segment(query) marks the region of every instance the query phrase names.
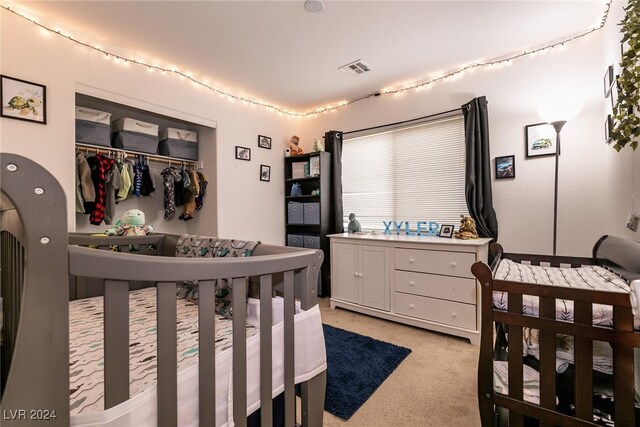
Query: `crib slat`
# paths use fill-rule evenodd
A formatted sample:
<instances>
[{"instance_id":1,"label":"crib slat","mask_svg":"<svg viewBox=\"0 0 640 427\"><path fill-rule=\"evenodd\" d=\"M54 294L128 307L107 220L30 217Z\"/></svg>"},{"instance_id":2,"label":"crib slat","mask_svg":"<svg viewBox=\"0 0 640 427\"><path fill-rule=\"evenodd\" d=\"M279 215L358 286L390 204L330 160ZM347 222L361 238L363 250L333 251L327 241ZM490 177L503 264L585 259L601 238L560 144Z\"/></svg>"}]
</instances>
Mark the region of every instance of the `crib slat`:
<instances>
[{"instance_id":1,"label":"crib slat","mask_svg":"<svg viewBox=\"0 0 640 427\"><path fill-rule=\"evenodd\" d=\"M556 403L556 336L555 331L543 330L539 330L540 336L540 405L545 408L555 411ZM555 320L555 298L540 297L539 302L540 311L538 315L542 318ZM541 427L550 427L554 425L549 422L541 422Z\"/></svg>"},{"instance_id":2,"label":"crib slat","mask_svg":"<svg viewBox=\"0 0 640 427\"><path fill-rule=\"evenodd\" d=\"M509 390L509 397L519 401L523 399L523 362L522 358L523 350L523 328L510 323L509 330L508 374ZM508 303L508 309L509 313L522 314L522 294L510 293ZM514 411L509 411L509 426L514 427L522 427L523 423L523 415Z\"/></svg>"},{"instance_id":3,"label":"crib slat","mask_svg":"<svg viewBox=\"0 0 640 427\"><path fill-rule=\"evenodd\" d=\"M261 406L261 427L272 427L272 332L272 279L271 275L265 275L260 277L260 384Z\"/></svg>"},{"instance_id":4,"label":"crib slat","mask_svg":"<svg viewBox=\"0 0 640 427\"><path fill-rule=\"evenodd\" d=\"M233 331L233 415L235 425L239 427L246 427L247 423L247 401L246 392L247 388L246 343L246 310L247 278L234 278L232 284Z\"/></svg>"},{"instance_id":5,"label":"crib slat","mask_svg":"<svg viewBox=\"0 0 640 427\"><path fill-rule=\"evenodd\" d=\"M129 399L129 299L128 295L129 287L128 282L122 281L105 280L104 287L104 366L105 410L115 406Z\"/></svg>"},{"instance_id":6,"label":"crib slat","mask_svg":"<svg viewBox=\"0 0 640 427\"><path fill-rule=\"evenodd\" d=\"M288 271L284 273L284 363L285 405L285 426L294 426L296 417L295 412L296 408L295 395L295 383L294 344L294 314L295 310L294 289L294 275L293 271Z\"/></svg>"},{"instance_id":7,"label":"crib slat","mask_svg":"<svg viewBox=\"0 0 640 427\"><path fill-rule=\"evenodd\" d=\"M614 382L615 416L616 426L634 426L634 399L635 393L633 380L634 376L633 371L633 347L614 343L613 348L614 372ZM633 316L630 308L614 307L613 309L614 319L614 330L633 331Z\"/></svg>"},{"instance_id":8,"label":"crib slat","mask_svg":"<svg viewBox=\"0 0 640 427\"><path fill-rule=\"evenodd\" d=\"M164 426L177 426L177 315L176 282L157 282L157 370L158 392L157 408L158 420Z\"/></svg>"},{"instance_id":9,"label":"crib slat","mask_svg":"<svg viewBox=\"0 0 640 427\"><path fill-rule=\"evenodd\" d=\"M215 316L214 312L215 306L215 281L199 281L199 302L198 306L199 324L199 339L198 343L199 371L199 424L203 426L215 426L216 409L215 382Z\"/></svg>"},{"instance_id":10,"label":"crib slat","mask_svg":"<svg viewBox=\"0 0 640 427\"><path fill-rule=\"evenodd\" d=\"M591 421L593 412L593 402L592 398L593 384L593 378L592 374L593 364L593 341L587 338L574 337L575 379L575 396L576 416L582 419ZM580 324L591 325L593 321L592 314L592 304L574 301L574 322Z\"/></svg>"}]
</instances>

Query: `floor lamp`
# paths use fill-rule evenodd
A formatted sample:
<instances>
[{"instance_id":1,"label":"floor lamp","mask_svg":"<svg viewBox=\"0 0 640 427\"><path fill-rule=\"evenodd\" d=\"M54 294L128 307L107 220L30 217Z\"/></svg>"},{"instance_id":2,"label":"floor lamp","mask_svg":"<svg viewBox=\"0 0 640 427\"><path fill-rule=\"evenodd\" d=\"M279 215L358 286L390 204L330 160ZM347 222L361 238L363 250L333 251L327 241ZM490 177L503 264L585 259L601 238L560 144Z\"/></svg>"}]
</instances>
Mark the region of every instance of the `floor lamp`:
<instances>
[{"instance_id":1,"label":"floor lamp","mask_svg":"<svg viewBox=\"0 0 640 427\"><path fill-rule=\"evenodd\" d=\"M556 141L555 164L555 176L554 199L554 217L553 240L553 255L556 255L557 240L558 208L558 176L559 166L560 144L560 135L562 127L566 124L566 121L554 121L550 123L554 128L556 132Z\"/></svg>"}]
</instances>

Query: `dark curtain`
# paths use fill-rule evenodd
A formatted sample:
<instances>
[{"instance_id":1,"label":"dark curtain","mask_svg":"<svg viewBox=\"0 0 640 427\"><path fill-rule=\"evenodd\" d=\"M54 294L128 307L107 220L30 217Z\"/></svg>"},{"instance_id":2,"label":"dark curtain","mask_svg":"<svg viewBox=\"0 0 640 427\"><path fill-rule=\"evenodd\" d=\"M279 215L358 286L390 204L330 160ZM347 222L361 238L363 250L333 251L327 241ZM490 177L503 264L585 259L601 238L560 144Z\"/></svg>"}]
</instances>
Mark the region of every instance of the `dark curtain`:
<instances>
[{"instance_id":1,"label":"dark curtain","mask_svg":"<svg viewBox=\"0 0 640 427\"><path fill-rule=\"evenodd\" d=\"M490 163L488 116L486 97L482 96L473 100L462 106L464 118L466 149L466 166L465 189L466 201L470 215L475 220L478 233L481 237L487 237L497 241L498 237L498 227L496 215L492 202L491 174Z\"/></svg>"},{"instance_id":2,"label":"dark curtain","mask_svg":"<svg viewBox=\"0 0 640 427\"><path fill-rule=\"evenodd\" d=\"M325 133L324 139L325 141L325 150L331 154L331 177L330 182L331 194L330 198L331 220L330 233L344 233L343 220L342 187L342 164L341 160L342 154L343 136L343 132L339 131L330 131Z\"/></svg>"}]
</instances>

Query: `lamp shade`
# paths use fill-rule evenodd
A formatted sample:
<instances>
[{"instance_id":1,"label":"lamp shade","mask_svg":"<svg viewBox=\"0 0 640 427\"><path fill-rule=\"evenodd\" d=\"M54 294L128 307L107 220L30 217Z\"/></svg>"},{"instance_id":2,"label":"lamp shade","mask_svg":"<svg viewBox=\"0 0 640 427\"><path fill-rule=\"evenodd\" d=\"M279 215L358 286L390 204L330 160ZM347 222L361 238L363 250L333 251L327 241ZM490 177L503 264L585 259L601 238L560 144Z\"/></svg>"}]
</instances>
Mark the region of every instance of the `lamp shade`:
<instances>
[{"instance_id":1,"label":"lamp shade","mask_svg":"<svg viewBox=\"0 0 640 427\"><path fill-rule=\"evenodd\" d=\"M578 115L582 108L583 104L582 98L573 93L567 93L563 94L559 94L543 99L538 106L538 116L545 122L550 123L556 121L569 121Z\"/></svg>"}]
</instances>

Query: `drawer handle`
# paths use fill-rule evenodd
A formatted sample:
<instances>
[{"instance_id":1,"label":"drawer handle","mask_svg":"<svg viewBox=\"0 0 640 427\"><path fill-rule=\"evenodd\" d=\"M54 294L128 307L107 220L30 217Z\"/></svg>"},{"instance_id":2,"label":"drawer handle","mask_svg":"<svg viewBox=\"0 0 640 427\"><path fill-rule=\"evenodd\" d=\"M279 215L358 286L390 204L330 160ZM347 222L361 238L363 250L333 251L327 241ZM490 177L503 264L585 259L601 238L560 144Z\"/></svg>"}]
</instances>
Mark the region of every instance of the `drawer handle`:
<instances>
[{"instance_id":1,"label":"drawer handle","mask_svg":"<svg viewBox=\"0 0 640 427\"><path fill-rule=\"evenodd\" d=\"M414 286L415 285L414 281L410 281L409 284L410 286Z\"/></svg>"},{"instance_id":2,"label":"drawer handle","mask_svg":"<svg viewBox=\"0 0 640 427\"><path fill-rule=\"evenodd\" d=\"M451 312L451 317L454 318L456 318L456 314L454 311L452 314Z\"/></svg>"},{"instance_id":3,"label":"drawer handle","mask_svg":"<svg viewBox=\"0 0 640 427\"><path fill-rule=\"evenodd\" d=\"M415 305L414 307L414 304L409 304L409 308L412 309L414 309Z\"/></svg>"},{"instance_id":4,"label":"drawer handle","mask_svg":"<svg viewBox=\"0 0 640 427\"><path fill-rule=\"evenodd\" d=\"M409 258L409 262L412 263L415 261L414 258Z\"/></svg>"},{"instance_id":5,"label":"drawer handle","mask_svg":"<svg viewBox=\"0 0 640 427\"><path fill-rule=\"evenodd\" d=\"M356 272L354 272L354 276L357 277L358 277L358 273Z\"/></svg>"},{"instance_id":6,"label":"drawer handle","mask_svg":"<svg viewBox=\"0 0 640 427\"><path fill-rule=\"evenodd\" d=\"M454 268L458 265L454 262L450 262L452 263L450 264L452 268Z\"/></svg>"}]
</instances>

